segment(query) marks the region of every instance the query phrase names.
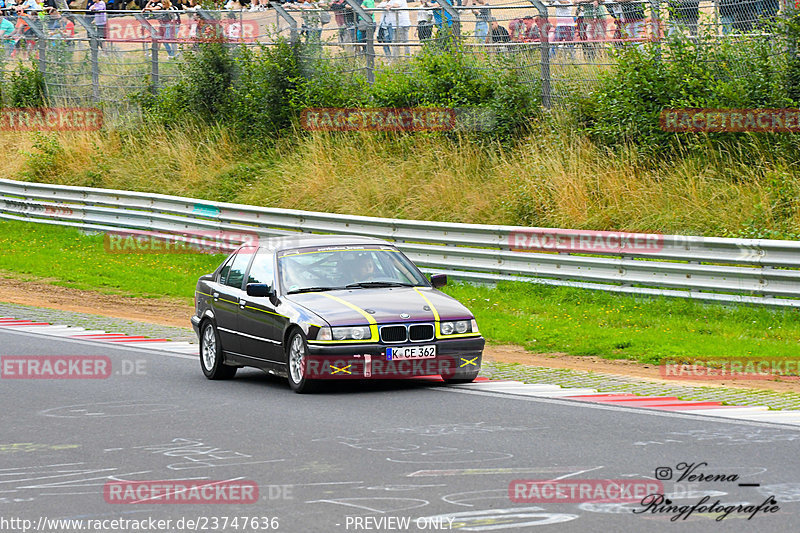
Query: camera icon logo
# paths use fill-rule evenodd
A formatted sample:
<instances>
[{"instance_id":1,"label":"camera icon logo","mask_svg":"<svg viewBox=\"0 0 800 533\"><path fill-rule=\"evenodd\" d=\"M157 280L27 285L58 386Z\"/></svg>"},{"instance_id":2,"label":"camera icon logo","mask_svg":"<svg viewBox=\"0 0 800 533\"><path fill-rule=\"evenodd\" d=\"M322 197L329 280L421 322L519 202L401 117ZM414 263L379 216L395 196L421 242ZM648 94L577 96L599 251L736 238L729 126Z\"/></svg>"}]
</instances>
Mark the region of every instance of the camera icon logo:
<instances>
[{"instance_id":1,"label":"camera icon logo","mask_svg":"<svg viewBox=\"0 0 800 533\"><path fill-rule=\"evenodd\" d=\"M673 472L670 467L657 467L655 470L655 479L661 481L668 480L672 479Z\"/></svg>"}]
</instances>

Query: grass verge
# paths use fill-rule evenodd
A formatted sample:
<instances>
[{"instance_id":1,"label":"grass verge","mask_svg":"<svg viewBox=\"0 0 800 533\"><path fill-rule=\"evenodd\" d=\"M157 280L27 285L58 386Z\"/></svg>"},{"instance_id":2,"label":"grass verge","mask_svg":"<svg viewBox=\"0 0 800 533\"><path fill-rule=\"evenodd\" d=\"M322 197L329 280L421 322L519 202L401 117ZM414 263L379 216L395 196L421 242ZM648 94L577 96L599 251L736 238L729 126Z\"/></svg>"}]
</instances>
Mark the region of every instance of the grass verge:
<instances>
[{"instance_id":1,"label":"grass verge","mask_svg":"<svg viewBox=\"0 0 800 533\"><path fill-rule=\"evenodd\" d=\"M647 161L632 147L611 151L590 141L567 123L557 131L539 131L511 146L433 135L384 135L367 132L347 134L305 133L263 143L243 143L220 127L189 124L177 130L158 126L94 132L0 133L0 177L40 182L152 192L255 205L357 215L456 222L697 235L795 239L800 233L800 180L796 161L771 153L770 147L756 142L740 153L709 145L706 154Z\"/></svg>"},{"instance_id":2,"label":"grass verge","mask_svg":"<svg viewBox=\"0 0 800 533\"><path fill-rule=\"evenodd\" d=\"M483 334L490 343L516 343L535 353L560 353L582 356L590 355L613 359L628 359L654 364L664 360L725 359L771 360L796 359L800 327L800 311L709 305L680 299L644 298L568 288L557 288L525 283L501 283L494 287L453 284L444 289L474 311ZM44 279L59 285L128 296L192 298L197 277L213 270L223 258L219 255L183 254L115 254L106 252L102 235L87 236L74 229L23 222L0 221L0 269L21 278Z\"/></svg>"}]
</instances>

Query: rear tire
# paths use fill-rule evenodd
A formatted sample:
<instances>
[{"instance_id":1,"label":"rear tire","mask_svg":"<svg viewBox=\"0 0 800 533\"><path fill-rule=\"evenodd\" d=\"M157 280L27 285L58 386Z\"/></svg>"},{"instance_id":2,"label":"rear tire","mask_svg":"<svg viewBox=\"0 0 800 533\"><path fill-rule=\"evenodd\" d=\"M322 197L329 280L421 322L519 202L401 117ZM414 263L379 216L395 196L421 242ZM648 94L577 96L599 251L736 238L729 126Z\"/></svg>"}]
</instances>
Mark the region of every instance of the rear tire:
<instances>
[{"instance_id":1,"label":"rear tire","mask_svg":"<svg viewBox=\"0 0 800 533\"><path fill-rule=\"evenodd\" d=\"M238 367L228 366L223 363L223 353L218 333L216 328L211 320L207 320L201 325L200 346L200 357L201 367L204 374L209 380L222 380L234 378Z\"/></svg>"},{"instance_id":2,"label":"rear tire","mask_svg":"<svg viewBox=\"0 0 800 533\"><path fill-rule=\"evenodd\" d=\"M308 351L307 343L304 334L299 330L294 330L289 337L289 341L286 347L289 386L295 393L308 393L313 391L316 387L317 383L313 380L307 378L306 367Z\"/></svg>"}]
</instances>

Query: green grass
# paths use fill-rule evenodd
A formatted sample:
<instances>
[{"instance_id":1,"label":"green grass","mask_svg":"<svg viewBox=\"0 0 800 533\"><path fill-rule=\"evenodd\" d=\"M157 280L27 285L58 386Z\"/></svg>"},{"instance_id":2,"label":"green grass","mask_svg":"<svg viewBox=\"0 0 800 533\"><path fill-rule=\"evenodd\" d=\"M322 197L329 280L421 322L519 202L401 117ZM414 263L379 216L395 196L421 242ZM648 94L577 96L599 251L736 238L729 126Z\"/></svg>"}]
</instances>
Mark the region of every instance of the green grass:
<instances>
[{"instance_id":1,"label":"green grass","mask_svg":"<svg viewBox=\"0 0 800 533\"><path fill-rule=\"evenodd\" d=\"M76 229L14 221L0 222L0 248L4 251L0 257L0 270L8 272L16 278L29 279L47 279L57 285L129 296L193 298L194 288L198 277L215 269L225 256L206 254L175 254L153 253L146 254L108 253L104 244L104 235L85 235Z\"/></svg>"},{"instance_id":2,"label":"green grass","mask_svg":"<svg viewBox=\"0 0 800 533\"><path fill-rule=\"evenodd\" d=\"M681 299L643 298L584 290L519 283L502 283L494 287L453 284L444 289L474 311L482 332L489 342L518 344L535 353L563 353L573 355L637 360L643 363L657 363L663 360L691 361L695 359L740 359L771 360L797 357L800 334L800 311L757 307L709 305ZM125 296L192 298L197 277L213 270L222 259L221 255L199 254L129 254L107 253L102 235L85 236L77 230L31 223L0 221L0 269L18 277L34 279L45 278L58 285L115 293Z\"/></svg>"},{"instance_id":3,"label":"green grass","mask_svg":"<svg viewBox=\"0 0 800 533\"><path fill-rule=\"evenodd\" d=\"M598 356L611 359L632 359L645 363L657 363L661 361L689 362L698 359L751 359L755 360L797 358L800 335L800 313L796 310L777 310L764 307L728 306L704 304L683 299L659 298L642 298L586 290L521 283L500 283L495 288L458 285L449 287L448 292L470 308L473 312L485 337L493 343L516 343L535 353L562 353L581 356Z\"/></svg>"}]
</instances>

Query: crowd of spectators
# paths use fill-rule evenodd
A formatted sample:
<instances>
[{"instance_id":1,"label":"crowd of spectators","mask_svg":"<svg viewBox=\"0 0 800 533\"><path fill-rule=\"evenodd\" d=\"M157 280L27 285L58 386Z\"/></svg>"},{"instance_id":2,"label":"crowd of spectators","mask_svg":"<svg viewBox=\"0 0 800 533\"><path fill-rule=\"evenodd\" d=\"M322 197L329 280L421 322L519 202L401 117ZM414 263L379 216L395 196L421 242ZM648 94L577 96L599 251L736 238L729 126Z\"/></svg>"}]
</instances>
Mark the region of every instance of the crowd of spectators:
<instances>
[{"instance_id":1,"label":"crowd of spectators","mask_svg":"<svg viewBox=\"0 0 800 533\"><path fill-rule=\"evenodd\" d=\"M402 53L409 56L409 42L416 39L423 42L432 38L436 29L452 25L452 17L440 4L445 3L461 7L463 33L476 43L521 43L541 41L545 37L554 45L551 50L563 49L572 54L574 44L581 42L587 55L593 55L599 43L606 41L643 40L654 30L667 35L684 34L697 36L701 18L700 0L659 0L666 12L655 25L650 14L650 0L546 0L550 13L546 19L530 8L533 14L505 20L506 27L492 15L499 13L506 15L512 11L494 9L487 0L376 0L356 0L368 13L375 25L375 40L382 45L386 59L393 60ZM65 6L72 12L84 13L95 30L101 46L106 47L108 19L116 15L108 11L137 10L151 20L170 59L178 54L178 31L184 15L194 22L192 33L196 33L199 0L0 0L0 32L6 57L26 53L34 48L37 32L35 19L51 35L59 35L68 39L75 36L75 22L61 13ZM323 28L334 30L340 46L363 45L367 39L367 26L347 0L279 0L286 10L297 12L301 20L300 35L309 43L321 45ZM724 33L753 31L766 20L774 19L779 9L779 0L713 0L712 6ZM270 0L228 0L224 5L233 21L240 12L262 12L271 9ZM474 28L465 27L470 14L474 20Z\"/></svg>"}]
</instances>

